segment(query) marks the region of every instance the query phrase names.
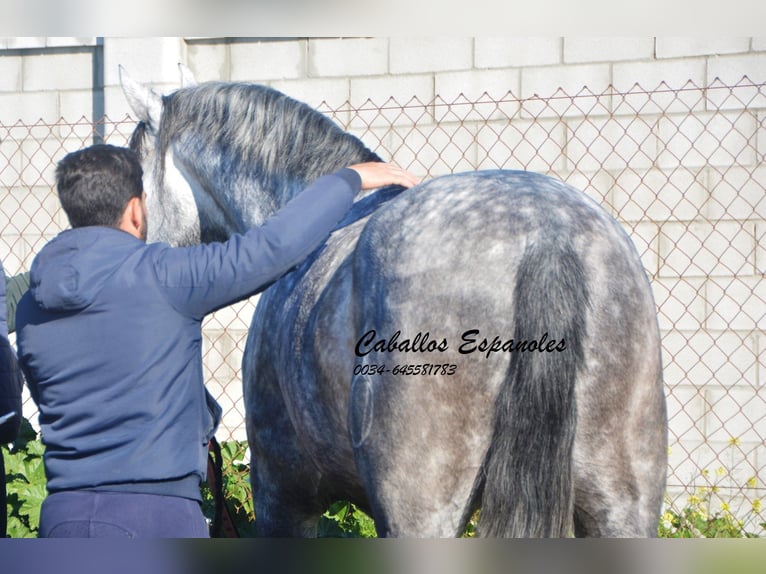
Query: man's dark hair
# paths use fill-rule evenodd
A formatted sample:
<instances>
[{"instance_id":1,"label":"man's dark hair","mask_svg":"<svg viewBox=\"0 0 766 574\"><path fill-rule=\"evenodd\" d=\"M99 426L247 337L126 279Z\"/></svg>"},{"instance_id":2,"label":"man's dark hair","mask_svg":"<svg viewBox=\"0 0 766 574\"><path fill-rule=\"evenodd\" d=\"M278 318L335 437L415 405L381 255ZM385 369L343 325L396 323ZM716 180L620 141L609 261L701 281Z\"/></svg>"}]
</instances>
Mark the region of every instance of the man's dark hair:
<instances>
[{"instance_id":1,"label":"man's dark hair","mask_svg":"<svg viewBox=\"0 0 766 574\"><path fill-rule=\"evenodd\" d=\"M110 145L99 144L68 154L58 164L56 170L56 179L59 198L63 208L73 228L88 226L103 226L114 227L118 226L122 215L131 197L141 197L143 191L142 178L143 172L136 154L129 149Z\"/></svg>"}]
</instances>

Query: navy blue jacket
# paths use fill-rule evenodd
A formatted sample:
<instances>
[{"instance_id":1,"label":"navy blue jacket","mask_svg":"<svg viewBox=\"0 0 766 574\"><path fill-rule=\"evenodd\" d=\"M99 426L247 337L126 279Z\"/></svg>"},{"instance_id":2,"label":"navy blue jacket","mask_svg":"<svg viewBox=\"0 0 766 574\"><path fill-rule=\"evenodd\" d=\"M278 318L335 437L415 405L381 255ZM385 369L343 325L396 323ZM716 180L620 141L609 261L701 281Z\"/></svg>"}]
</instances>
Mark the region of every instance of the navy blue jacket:
<instances>
[{"instance_id":1,"label":"navy blue jacket","mask_svg":"<svg viewBox=\"0 0 766 574\"><path fill-rule=\"evenodd\" d=\"M6 321L6 285L3 267L0 261L0 443L7 443L14 440L18 433L22 416L22 404L21 397L23 381L18 365L15 351L11 347L8 336L8 325Z\"/></svg>"},{"instance_id":2,"label":"navy blue jacket","mask_svg":"<svg viewBox=\"0 0 766 574\"><path fill-rule=\"evenodd\" d=\"M123 231L104 227L87 227L64 231L44 247L33 262L29 292L21 299L17 312L17 344L21 365L40 412L39 421L46 450L44 457L49 492L77 489L94 489L165 494L200 499L199 486L206 473L207 444L220 420L221 409L203 387L201 322L206 314L256 293L302 261L323 242L352 205L361 183L358 173L347 169L319 179L261 226L223 242L176 249L164 244L147 244Z\"/></svg>"}]
</instances>

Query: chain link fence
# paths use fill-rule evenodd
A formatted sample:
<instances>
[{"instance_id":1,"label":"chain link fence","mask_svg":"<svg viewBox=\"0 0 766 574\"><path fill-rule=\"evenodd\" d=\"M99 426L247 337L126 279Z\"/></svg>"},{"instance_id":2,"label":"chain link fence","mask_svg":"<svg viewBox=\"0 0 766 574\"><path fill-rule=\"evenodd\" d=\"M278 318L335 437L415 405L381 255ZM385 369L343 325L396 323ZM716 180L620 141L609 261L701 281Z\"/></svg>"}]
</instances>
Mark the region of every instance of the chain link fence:
<instances>
[{"instance_id":1,"label":"chain link fence","mask_svg":"<svg viewBox=\"0 0 766 574\"><path fill-rule=\"evenodd\" d=\"M766 86L744 78L735 85L640 87L623 92L610 89L521 99L509 93L498 98L485 94L477 99L368 102L360 107L319 108L375 151L425 178L465 170L505 168L543 172L567 181L597 200L623 224L636 244L653 287L663 339L664 373L669 411L670 462L668 472L669 503L682 507L686 498L706 492L754 525L766 519L759 503L766 492L766 279ZM28 269L35 252L68 224L53 190L55 162L66 153L101 139L120 146L126 144L135 121L104 118L95 125L85 118L0 126L0 254L9 274ZM244 412L239 374L246 333L254 307L253 300L217 312L204 322L205 378L226 412L219 439L244 439ZM26 415L34 419L34 405L28 399Z\"/></svg>"}]
</instances>

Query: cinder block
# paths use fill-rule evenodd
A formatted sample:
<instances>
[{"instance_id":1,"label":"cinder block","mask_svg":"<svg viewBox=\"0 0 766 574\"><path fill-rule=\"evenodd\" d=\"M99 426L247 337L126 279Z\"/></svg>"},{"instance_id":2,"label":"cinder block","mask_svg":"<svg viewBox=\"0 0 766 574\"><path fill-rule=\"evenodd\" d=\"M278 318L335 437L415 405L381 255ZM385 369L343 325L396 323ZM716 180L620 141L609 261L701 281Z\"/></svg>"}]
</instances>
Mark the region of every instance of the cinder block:
<instances>
[{"instance_id":1,"label":"cinder block","mask_svg":"<svg viewBox=\"0 0 766 574\"><path fill-rule=\"evenodd\" d=\"M738 220L757 219L766 220L766 165L760 164L754 168L733 166L722 169L711 168L707 170L710 193L706 212L711 219L734 219Z\"/></svg>"},{"instance_id":2,"label":"cinder block","mask_svg":"<svg viewBox=\"0 0 766 574\"><path fill-rule=\"evenodd\" d=\"M563 40L563 63L579 63L630 60L639 60L652 59L654 52L654 38L602 37L592 37L588 38L580 37L570 38L566 36Z\"/></svg>"},{"instance_id":3,"label":"cinder block","mask_svg":"<svg viewBox=\"0 0 766 574\"><path fill-rule=\"evenodd\" d=\"M260 295L256 295L248 299L223 308L210 315L205 318L202 325L204 330L235 330L239 332L247 332L251 323L256 305ZM241 341L242 348L244 348L244 341Z\"/></svg>"},{"instance_id":4,"label":"cinder block","mask_svg":"<svg viewBox=\"0 0 766 574\"><path fill-rule=\"evenodd\" d=\"M659 251L658 247L659 239L659 230L658 225L652 222L640 222L627 224L620 222L628 233L638 253L647 276L651 279L655 278L658 274L659 262Z\"/></svg>"},{"instance_id":5,"label":"cinder block","mask_svg":"<svg viewBox=\"0 0 766 574\"><path fill-rule=\"evenodd\" d=\"M6 189L0 188L0 229L4 229L3 234L19 234L26 226L25 222L20 221L16 214L20 207L21 203L21 197L16 193L12 193L10 189Z\"/></svg>"},{"instance_id":6,"label":"cinder block","mask_svg":"<svg viewBox=\"0 0 766 574\"><path fill-rule=\"evenodd\" d=\"M203 330L203 345L205 377L207 381L216 381L224 387L233 380L239 380L242 360L242 351L238 343L241 336L246 337L247 331L242 332L236 329L231 329L220 330L207 328Z\"/></svg>"},{"instance_id":7,"label":"cinder block","mask_svg":"<svg viewBox=\"0 0 766 574\"><path fill-rule=\"evenodd\" d=\"M283 80L269 82L270 86L297 100L323 111L332 110L340 108L347 108L347 103L349 99L349 80L345 78L321 79Z\"/></svg>"},{"instance_id":8,"label":"cinder block","mask_svg":"<svg viewBox=\"0 0 766 574\"><path fill-rule=\"evenodd\" d=\"M627 94L624 98L626 111L632 111L647 114L696 111L704 109L704 94L701 89L705 87L705 59L699 58L670 61L630 62L617 63L613 65L613 83L616 89ZM623 112L621 106L618 113ZM617 103L614 110L618 110ZM654 92L647 95L646 92Z\"/></svg>"},{"instance_id":9,"label":"cinder block","mask_svg":"<svg viewBox=\"0 0 766 574\"><path fill-rule=\"evenodd\" d=\"M0 57L0 92L20 92L22 88L22 58L14 56L7 56L5 57Z\"/></svg>"},{"instance_id":10,"label":"cinder block","mask_svg":"<svg viewBox=\"0 0 766 574\"><path fill-rule=\"evenodd\" d=\"M203 43L187 42L187 64L189 68L193 73L195 78L198 82L211 81L229 81L231 69L230 60L229 45L222 43Z\"/></svg>"},{"instance_id":11,"label":"cinder block","mask_svg":"<svg viewBox=\"0 0 766 574\"><path fill-rule=\"evenodd\" d=\"M755 329L766 330L766 313L764 313L764 301L766 301L766 280L759 276L741 277L714 277L709 279L706 284L706 296L709 309L705 324L708 329L723 330L751 330Z\"/></svg>"},{"instance_id":12,"label":"cinder block","mask_svg":"<svg viewBox=\"0 0 766 574\"><path fill-rule=\"evenodd\" d=\"M715 468L717 459L716 453L706 443L693 440L684 441L683 436L679 437L675 436L672 429L669 430L668 485L685 486L686 489L683 494L679 493L676 503L680 509L685 506L689 495L694 493L696 486L707 484L701 472L706 469Z\"/></svg>"},{"instance_id":13,"label":"cinder block","mask_svg":"<svg viewBox=\"0 0 766 574\"><path fill-rule=\"evenodd\" d=\"M758 374L756 384L759 389L766 387L766 351L766 333L762 332L756 332L754 336L756 341L756 349L758 350L757 357L758 362L757 367ZM762 460L762 464L766 466L766 456ZM766 455L766 451L764 451L763 455Z\"/></svg>"},{"instance_id":14,"label":"cinder block","mask_svg":"<svg viewBox=\"0 0 766 574\"><path fill-rule=\"evenodd\" d=\"M689 371L699 360L699 354L691 347L688 340L702 331L696 330L683 330L671 328L667 330L661 329L663 374L663 378L666 389L666 393L668 397L675 395L678 389L695 389L699 392L700 386L688 376ZM682 404L688 400L688 396L682 396L678 399ZM698 420L704 412L697 415L694 420ZM688 391L686 395L694 394Z\"/></svg>"},{"instance_id":15,"label":"cinder block","mask_svg":"<svg viewBox=\"0 0 766 574\"><path fill-rule=\"evenodd\" d=\"M707 68L707 84L715 89L708 90L708 106L718 109L728 109L761 108L766 107L766 95L763 90L751 85L756 84L762 84L766 76L766 52L746 55L713 57L709 58ZM742 86L733 90L722 86Z\"/></svg>"},{"instance_id":16,"label":"cinder block","mask_svg":"<svg viewBox=\"0 0 766 574\"><path fill-rule=\"evenodd\" d=\"M668 171L653 169L634 169L632 163L628 162L626 169L620 170L615 177L614 192L614 207L620 218L629 221L637 221L647 219L660 222L667 221L690 220L698 218L705 213L704 209L709 196L705 184L705 177L695 170L680 169Z\"/></svg>"},{"instance_id":17,"label":"cinder block","mask_svg":"<svg viewBox=\"0 0 766 574\"><path fill-rule=\"evenodd\" d=\"M313 39L308 42L308 65L309 75L313 77L358 76L381 75L388 73L388 39L378 38L328 39Z\"/></svg>"},{"instance_id":18,"label":"cinder block","mask_svg":"<svg viewBox=\"0 0 766 574\"><path fill-rule=\"evenodd\" d=\"M724 387L739 386L754 389L758 373L758 352L755 345L756 341L752 334L746 331L708 331L714 339L714 346L701 359L711 370L716 384Z\"/></svg>"},{"instance_id":19,"label":"cinder block","mask_svg":"<svg viewBox=\"0 0 766 574\"><path fill-rule=\"evenodd\" d=\"M136 81L152 85L167 85L176 88L180 85L180 73L177 63L186 61L185 52L186 45L182 38L172 37L138 38L117 38L113 37L104 43L104 78L105 86L119 86L119 65L123 66L129 75Z\"/></svg>"},{"instance_id":20,"label":"cinder block","mask_svg":"<svg viewBox=\"0 0 766 574\"><path fill-rule=\"evenodd\" d=\"M277 80L305 78L307 74L307 44L305 40L289 41L275 40L271 41L256 41L252 43L237 43L229 45L231 70L230 77L232 81L246 81L260 83L265 83L271 80Z\"/></svg>"},{"instance_id":21,"label":"cinder block","mask_svg":"<svg viewBox=\"0 0 766 574\"><path fill-rule=\"evenodd\" d=\"M517 38L496 37L494 38L478 38L474 39L475 47L474 63L477 68L524 67L562 64L562 38L535 37Z\"/></svg>"},{"instance_id":22,"label":"cinder block","mask_svg":"<svg viewBox=\"0 0 766 574\"><path fill-rule=\"evenodd\" d=\"M416 122L426 121L433 113L434 91L433 77L429 75L413 75L400 77L388 76L376 78L350 78L350 103L355 112L350 124L356 129L395 125L412 125Z\"/></svg>"},{"instance_id":23,"label":"cinder block","mask_svg":"<svg viewBox=\"0 0 766 574\"><path fill-rule=\"evenodd\" d=\"M30 138L22 143L22 152L24 159L21 176L20 184L26 188L41 187L50 188L55 185L55 162L65 155L66 151L62 149L61 141L53 137L47 137L43 139L36 139Z\"/></svg>"},{"instance_id":24,"label":"cinder block","mask_svg":"<svg viewBox=\"0 0 766 574\"><path fill-rule=\"evenodd\" d=\"M757 375L757 354L754 337L746 331L717 331L707 330L690 334L685 351L688 355L689 362L683 366L686 376L697 383L706 385L714 383L723 387L740 386L754 388Z\"/></svg>"},{"instance_id":25,"label":"cinder block","mask_svg":"<svg viewBox=\"0 0 766 574\"><path fill-rule=\"evenodd\" d=\"M663 168L720 166L726 168L732 165L755 166L757 157L753 144L758 128L754 115L734 112L706 113L695 113L691 116L674 114L660 119L658 124L659 150L658 165Z\"/></svg>"},{"instance_id":26,"label":"cinder block","mask_svg":"<svg viewBox=\"0 0 766 574\"><path fill-rule=\"evenodd\" d=\"M606 91L611 82L611 64L590 64L586 65L557 66L534 68L522 68L521 73L521 98L526 99L536 97L552 99L546 101L524 102L523 111L525 115L536 117L580 116L587 114L608 114L611 108L611 97Z\"/></svg>"},{"instance_id":27,"label":"cinder block","mask_svg":"<svg viewBox=\"0 0 766 574\"><path fill-rule=\"evenodd\" d=\"M16 190L5 194L0 205L0 227L10 234L39 235L55 235L63 229L60 223L59 215L64 214L57 197L49 187L36 187L26 190Z\"/></svg>"},{"instance_id":28,"label":"cinder block","mask_svg":"<svg viewBox=\"0 0 766 574\"><path fill-rule=\"evenodd\" d=\"M57 234L41 235L33 235L26 233L22 235L13 234L9 233L7 237L3 236L0 240L0 247L6 255L3 259L3 263L7 273L17 273L29 270L33 260L36 255L48 241L49 241Z\"/></svg>"},{"instance_id":29,"label":"cinder block","mask_svg":"<svg viewBox=\"0 0 766 574\"><path fill-rule=\"evenodd\" d=\"M531 171L544 172L563 170L566 166L565 156L562 152L566 143L566 132L562 123L551 120L536 121L517 119L510 121L495 121L482 125L477 135L478 165L480 169L522 169Z\"/></svg>"},{"instance_id":30,"label":"cinder block","mask_svg":"<svg viewBox=\"0 0 766 574\"><path fill-rule=\"evenodd\" d=\"M455 37L447 38L430 37L416 38L393 37L389 40L390 44L390 73L395 74L430 73L451 70L471 69L473 61L473 40L469 38L459 38Z\"/></svg>"},{"instance_id":31,"label":"cinder block","mask_svg":"<svg viewBox=\"0 0 766 574\"><path fill-rule=\"evenodd\" d=\"M474 70L470 71L437 73L435 77L435 93L438 103L435 107L435 114L437 121L461 121L499 119L511 117L517 114L519 109L518 99L520 75L518 70Z\"/></svg>"},{"instance_id":32,"label":"cinder block","mask_svg":"<svg viewBox=\"0 0 766 574\"><path fill-rule=\"evenodd\" d=\"M94 92L90 89L61 92L59 101L60 107L60 113L63 123L68 124L78 123L83 124L93 120L94 102ZM61 130L66 134L68 126L64 125Z\"/></svg>"},{"instance_id":33,"label":"cinder block","mask_svg":"<svg viewBox=\"0 0 766 574\"><path fill-rule=\"evenodd\" d=\"M53 92L27 92L21 97L16 93L0 93L0 124L11 125L21 122L23 124L34 124L42 121L49 122L55 122L59 115L57 94Z\"/></svg>"},{"instance_id":34,"label":"cinder block","mask_svg":"<svg viewBox=\"0 0 766 574\"><path fill-rule=\"evenodd\" d=\"M657 37L656 42L656 55L657 59L672 58L679 58L699 56L709 56L734 53L747 52L750 47L750 38L728 38L724 37L710 38L686 37Z\"/></svg>"},{"instance_id":35,"label":"cinder block","mask_svg":"<svg viewBox=\"0 0 766 574\"><path fill-rule=\"evenodd\" d=\"M20 142L14 139L10 134L18 130L10 130L0 127L0 159L0 190L6 188L10 188L19 184L24 159L20 150Z\"/></svg>"},{"instance_id":36,"label":"cinder block","mask_svg":"<svg viewBox=\"0 0 766 574\"><path fill-rule=\"evenodd\" d=\"M715 224L699 222L681 223L667 223L662 225L660 240L661 263L660 274L665 277L680 276L686 277L701 276L720 276L729 278L735 275L752 275L754 271L754 229L752 224L726 221Z\"/></svg>"},{"instance_id":37,"label":"cinder block","mask_svg":"<svg viewBox=\"0 0 766 574\"><path fill-rule=\"evenodd\" d=\"M652 280L652 288L656 305L658 309L658 321L660 328L664 331L687 331L691 332L701 329L705 323L706 313L705 288L704 279L691 277L677 278L669 278L659 277Z\"/></svg>"},{"instance_id":38,"label":"cinder block","mask_svg":"<svg viewBox=\"0 0 766 574\"><path fill-rule=\"evenodd\" d=\"M453 124L427 124L423 123L414 128L407 126L397 126L385 136L385 145L388 150L394 150L395 154L391 159L403 167L422 177L435 177L444 174L476 170L476 142L475 127L471 125ZM382 157L390 156L394 151L386 151ZM374 149L381 155L382 150Z\"/></svg>"},{"instance_id":39,"label":"cinder block","mask_svg":"<svg viewBox=\"0 0 766 574\"><path fill-rule=\"evenodd\" d=\"M31 259L29 247L29 242L25 240L23 236L18 233L15 228L5 229L0 236L0 258L3 264L5 274L11 276L28 270Z\"/></svg>"},{"instance_id":40,"label":"cinder block","mask_svg":"<svg viewBox=\"0 0 766 574\"><path fill-rule=\"evenodd\" d=\"M703 428L706 405L704 398L704 391L693 385L683 384L673 384L667 393L666 400L668 415L669 436L673 438L668 442L679 442L683 444L700 444L705 440ZM666 372L665 377L666 384L675 379Z\"/></svg>"},{"instance_id":41,"label":"cinder block","mask_svg":"<svg viewBox=\"0 0 766 574\"><path fill-rule=\"evenodd\" d=\"M706 418L706 433L709 441L719 441L726 444L730 439L735 439L741 442L761 442L766 434L766 397L761 393L757 393L754 388L739 388L723 389L712 386L706 392L706 398L711 407L711 411Z\"/></svg>"},{"instance_id":42,"label":"cinder block","mask_svg":"<svg viewBox=\"0 0 766 574\"><path fill-rule=\"evenodd\" d=\"M766 275L766 221L760 220L755 222L756 244L756 274Z\"/></svg>"},{"instance_id":43,"label":"cinder block","mask_svg":"<svg viewBox=\"0 0 766 574\"><path fill-rule=\"evenodd\" d=\"M578 117L567 120L566 124L568 128L566 150L568 168L587 171L625 169L628 165L632 169L647 169L653 165L657 156L657 140L651 125L632 118L612 117L589 117L584 120Z\"/></svg>"},{"instance_id":44,"label":"cinder block","mask_svg":"<svg viewBox=\"0 0 766 574\"><path fill-rule=\"evenodd\" d=\"M241 366L247 331L231 327L222 329L212 328L216 321L206 319L203 329L203 374L207 388L221 406L223 411L222 421L217 434L218 440L228 440L235 437L242 441L244 434L245 414L242 392ZM235 306L240 312L244 309L241 302Z\"/></svg>"}]
</instances>

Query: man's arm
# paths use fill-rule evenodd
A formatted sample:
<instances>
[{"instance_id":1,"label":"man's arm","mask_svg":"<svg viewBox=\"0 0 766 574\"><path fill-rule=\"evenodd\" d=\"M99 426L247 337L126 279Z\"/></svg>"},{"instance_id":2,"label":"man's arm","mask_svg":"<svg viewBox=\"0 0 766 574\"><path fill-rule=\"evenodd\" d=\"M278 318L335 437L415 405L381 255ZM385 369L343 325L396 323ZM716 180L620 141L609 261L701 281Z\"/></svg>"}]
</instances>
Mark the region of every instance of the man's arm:
<instances>
[{"instance_id":1,"label":"man's arm","mask_svg":"<svg viewBox=\"0 0 766 574\"><path fill-rule=\"evenodd\" d=\"M176 249L168 248L161 253L156 262L158 277L178 310L196 317L201 317L219 308L243 299L258 292L300 263L327 239L331 232L352 206L354 197L360 190L395 184L409 187L417 183L413 176L391 164L357 164L319 179L278 211L261 226L252 228L242 235L234 235L226 242Z\"/></svg>"}]
</instances>

